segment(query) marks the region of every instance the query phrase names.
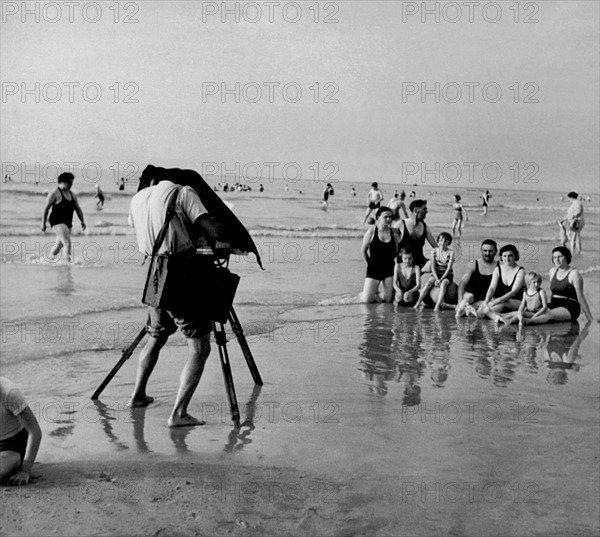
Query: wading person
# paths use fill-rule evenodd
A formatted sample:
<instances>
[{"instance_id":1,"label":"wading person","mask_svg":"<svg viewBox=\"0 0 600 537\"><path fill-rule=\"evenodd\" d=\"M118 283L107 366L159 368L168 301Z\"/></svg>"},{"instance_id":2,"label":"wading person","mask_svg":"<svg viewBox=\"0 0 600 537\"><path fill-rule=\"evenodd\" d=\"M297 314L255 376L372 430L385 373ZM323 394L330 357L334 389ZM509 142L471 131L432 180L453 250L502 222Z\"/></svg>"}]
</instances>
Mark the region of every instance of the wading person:
<instances>
[{"instance_id":1,"label":"wading person","mask_svg":"<svg viewBox=\"0 0 600 537\"><path fill-rule=\"evenodd\" d=\"M199 303L192 307L181 306L171 310L149 307L148 313L147 330L150 337L140 355L135 386L129 403L131 407L148 406L154 399L147 395L147 383L156 364L161 350L169 338L178 328L187 341L188 359L181 374L179 388L173 409L168 421L170 427L203 425L205 423L188 414L187 408L199 382L210 351L210 334L212 325L207 313ZM196 251L194 239L207 235L218 239L222 238L222 228L207 212L195 190L189 186L179 187L169 180L161 180L157 185L155 181L135 195L131 202L129 222L134 227L140 252L148 256L152 255L156 238L164 224L168 205L172 196L176 196L174 217L169 221L166 235L157 255L193 257Z\"/></svg>"},{"instance_id":2,"label":"wading person","mask_svg":"<svg viewBox=\"0 0 600 537\"><path fill-rule=\"evenodd\" d=\"M434 249L437 247L437 243L431 231L426 225L425 220L428 210L426 201L422 200L414 200L409 206L410 214L409 218L395 222L393 226L400 234L399 248L406 246L410 247L413 252L414 264L417 265L422 269L428 261L423 252L426 239Z\"/></svg>"},{"instance_id":3,"label":"wading person","mask_svg":"<svg viewBox=\"0 0 600 537\"><path fill-rule=\"evenodd\" d=\"M67 172L58 175L58 187L48 195L42 216L41 231L46 232L46 222L48 221L52 229L56 234L56 241L55 245L51 251L53 257L59 254L63 247L65 247L67 260L72 261L71 233L73 217L73 213L76 212L81 222L82 230L86 229L83 214L75 194L71 189L74 181L74 174Z\"/></svg>"}]
</instances>

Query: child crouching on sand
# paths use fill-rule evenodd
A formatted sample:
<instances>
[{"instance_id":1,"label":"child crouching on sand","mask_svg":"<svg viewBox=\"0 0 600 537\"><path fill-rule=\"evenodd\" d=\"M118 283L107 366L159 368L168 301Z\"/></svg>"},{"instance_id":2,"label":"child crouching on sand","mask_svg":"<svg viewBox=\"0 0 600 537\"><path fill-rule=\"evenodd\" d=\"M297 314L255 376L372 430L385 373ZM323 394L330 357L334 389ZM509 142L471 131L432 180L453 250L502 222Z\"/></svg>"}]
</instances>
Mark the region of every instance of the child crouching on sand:
<instances>
[{"instance_id":1,"label":"child crouching on sand","mask_svg":"<svg viewBox=\"0 0 600 537\"><path fill-rule=\"evenodd\" d=\"M26 485L30 479L30 475L41 441L42 433L36 418L19 389L8 379L0 376L0 483L6 482L11 485Z\"/></svg>"},{"instance_id":2,"label":"child crouching on sand","mask_svg":"<svg viewBox=\"0 0 600 537\"><path fill-rule=\"evenodd\" d=\"M394 303L405 307L412 307L417 302L421 283L421 271L419 266L414 264L414 257L411 247L402 247L395 266L393 284L395 292Z\"/></svg>"},{"instance_id":3,"label":"child crouching on sand","mask_svg":"<svg viewBox=\"0 0 600 537\"><path fill-rule=\"evenodd\" d=\"M526 318L530 319L538 317L548 311L548 303L545 291L541 288L542 282L542 276L534 271L529 271L525 277L526 287L519 309L515 312L511 312L503 316L500 316L499 320L507 324L511 324L518 320L521 325L523 324L523 319Z\"/></svg>"},{"instance_id":4,"label":"child crouching on sand","mask_svg":"<svg viewBox=\"0 0 600 537\"><path fill-rule=\"evenodd\" d=\"M437 240L438 245L432 252L431 266L432 274L422 291L418 300L414 307L415 309L422 307L423 301L433 286L441 287L434 310L438 311L444 304L443 300L448 286L453 280L453 274L454 252L448 248L452 242L452 237L448 232L443 232L438 235Z\"/></svg>"}]
</instances>

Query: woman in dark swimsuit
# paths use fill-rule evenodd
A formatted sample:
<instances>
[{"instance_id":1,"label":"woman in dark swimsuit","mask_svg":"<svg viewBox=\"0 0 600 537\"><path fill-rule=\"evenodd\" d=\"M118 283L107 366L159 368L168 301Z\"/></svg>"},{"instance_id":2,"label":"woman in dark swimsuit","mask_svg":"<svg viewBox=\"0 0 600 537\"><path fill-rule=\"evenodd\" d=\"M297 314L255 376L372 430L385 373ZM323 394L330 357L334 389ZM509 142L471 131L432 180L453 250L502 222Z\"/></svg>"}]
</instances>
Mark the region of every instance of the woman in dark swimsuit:
<instances>
[{"instance_id":1,"label":"woman in dark swimsuit","mask_svg":"<svg viewBox=\"0 0 600 537\"><path fill-rule=\"evenodd\" d=\"M578 271L570 266L572 256L570 250L563 246L552 249L552 259L555 267L550 270L550 287L552 294L548 312L534 319L525 319L523 324L541 324L550 322L571 321L576 321L582 310L586 316L587 322L591 322L593 318L586 298L583 291L583 280Z\"/></svg>"},{"instance_id":2,"label":"woman in dark swimsuit","mask_svg":"<svg viewBox=\"0 0 600 537\"><path fill-rule=\"evenodd\" d=\"M506 311L515 311L519 309L523 291L525 270L515 262L519 260L519 253L517 249L514 245L510 244L501 248L499 252L501 263L494 271L492 275L492 279L486 295L484 303L480 306L479 311L482 314L497 322L502 320L499 312Z\"/></svg>"},{"instance_id":3,"label":"woman in dark swimsuit","mask_svg":"<svg viewBox=\"0 0 600 537\"><path fill-rule=\"evenodd\" d=\"M364 236L361 251L367 264L367 271L361 298L362 302L368 303L373 302L391 302L393 298L393 286L394 262L398 248L395 233L391 230L392 212L388 207L380 207L376 213L376 225L368 229ZM378 293L380 284L383 285L382 293Z\"/></svg>"},{"instance_id":4,"label":"woman in dark swimsuit","mask_svg":"<svg viewBox=\"0 0 600 537\"><path fill-rule=\"evenodd\" d=\"M58 188L53 191L48 195L42 218L41 231L46 232L46 220L48 220L52 229L56 234L56 243L50 254L54 257L59 254L63 247L65 247L68 262L72 260L71 243L71 233L73 213L76 212L81 222L82 229L85 230L85 226L83 214L77 200L75 193L71 191L74 180L73 174L66 172L59 175L58 180Z\"/></svg>"}]
</instances>

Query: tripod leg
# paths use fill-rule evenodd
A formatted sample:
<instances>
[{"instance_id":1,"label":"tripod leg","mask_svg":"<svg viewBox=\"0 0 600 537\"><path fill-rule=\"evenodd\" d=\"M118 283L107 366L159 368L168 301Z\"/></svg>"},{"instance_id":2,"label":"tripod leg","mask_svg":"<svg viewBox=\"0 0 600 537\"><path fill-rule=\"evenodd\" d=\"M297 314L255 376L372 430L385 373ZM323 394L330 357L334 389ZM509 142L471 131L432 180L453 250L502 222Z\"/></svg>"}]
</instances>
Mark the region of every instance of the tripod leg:
<instances>
[{"instance_id":1,"label":"tripod leg","mask_svg":"<svg viewBox=\"0 0 600 537\"><path fill-rule=\"evenodd\" d=\"M127 349L123 350L121 359L119 361L113 368L101 384L94 393L90 399L94 400L98 399L100 395L105 388L123 365L127 361L134 351L137 346L143 338L146 333L146 327L144 327L138 334L134 340Z\"/></svg>"},{"instance_id":2,"label":"tripod leg","mask_svg":"<svg viewBox=\"0 0 600 537\"><path fill-rule=\"evenodd\" d=\"M241 324L232 306L229 315L229 319L231 327L236 337L241 348L254 381L256 385L263 385L263 382L247 342Z\"/></svg>"},{"instance_id":3,"label":"tripod leg","mask_svg":"<svg viewBox=\"0 0 600 537\"><path fill-rule=\"evenodd\" d=\"M233 421L238 429L240 426L240 416L235 389L226 345L227 345L224 326L223 323L213 322L213 330L218 347L221 365L224 378L225 387L229 402Z\"/></svg>"}]
</instances>

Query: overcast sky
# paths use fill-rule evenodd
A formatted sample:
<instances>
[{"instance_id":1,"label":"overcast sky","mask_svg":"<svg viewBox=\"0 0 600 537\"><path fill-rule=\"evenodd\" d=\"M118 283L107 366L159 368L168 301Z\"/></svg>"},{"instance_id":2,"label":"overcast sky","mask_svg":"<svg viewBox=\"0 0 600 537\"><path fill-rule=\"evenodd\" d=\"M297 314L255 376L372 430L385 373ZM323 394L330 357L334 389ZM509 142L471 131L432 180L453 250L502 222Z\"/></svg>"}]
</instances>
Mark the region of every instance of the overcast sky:
<instances>
[{"instance_id":1,"label":"overcast sky","mask_svg":"<svg viewBox=\"0 0 600 537\"><path fill-rule=\"evenodd\" d=\"M418 182L422 179L476 187L598 191L599 158L599 23L598 2L413 2L342 1L334 2L217 2L138 1L131 2L89 2L2 2L1 53L2 97L1 144L2 163L98 162L105 168L130 162L211 170L227 168L255 176L258 163L263 174L315 176L354 181ZM420 12L423 5L432 10L427 14Z\"/></svg>"}]
</instances>

